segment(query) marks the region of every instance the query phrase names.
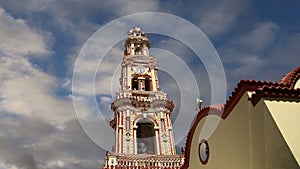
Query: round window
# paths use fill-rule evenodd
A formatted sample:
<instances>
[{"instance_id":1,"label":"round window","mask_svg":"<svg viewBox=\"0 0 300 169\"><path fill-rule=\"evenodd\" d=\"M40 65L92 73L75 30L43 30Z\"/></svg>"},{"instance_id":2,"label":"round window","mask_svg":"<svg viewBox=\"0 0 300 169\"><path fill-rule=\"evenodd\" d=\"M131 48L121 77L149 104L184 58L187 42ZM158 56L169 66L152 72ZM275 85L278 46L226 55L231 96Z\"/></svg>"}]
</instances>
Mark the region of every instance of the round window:
<instances>
[{"instance_id":1,"label":"round window","mask_svg":"<svg viewBox=\"0 0 300 169\"><path fill-rule=\"evenodd\" d=\"M208 162L209 156L209 152L210 154L209 149L208 142L206 140L202 140L204 141L201 141L198 148L198 152L199 158L202 164L206 164Z\"/></svg>"}]
</instances>

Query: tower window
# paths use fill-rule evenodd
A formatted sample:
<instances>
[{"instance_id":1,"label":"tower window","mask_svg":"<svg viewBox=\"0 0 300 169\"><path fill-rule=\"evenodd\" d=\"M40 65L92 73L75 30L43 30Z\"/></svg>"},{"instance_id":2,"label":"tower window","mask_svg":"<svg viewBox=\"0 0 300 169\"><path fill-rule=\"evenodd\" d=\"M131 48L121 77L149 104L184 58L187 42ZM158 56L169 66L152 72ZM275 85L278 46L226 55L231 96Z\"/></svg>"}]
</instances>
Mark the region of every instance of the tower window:
<instances>
[{"instance_id":1,"label":"tower window","mask_svg":"<svg viewBox=\"0 0 300 169\"><path fill-rule=\"evenodd\" d=\"M145 79L145 91L150 91L150 79L151 78L147 77Z\"/></svg>"},{"instance_id":2,"label":"tower window","mask_svg":"<svg viewBox=\"0 0 300 169\"><path fill-rule=\"evenodd\" d=\"M135 76L132 80L132 89L135 90L139 90L138 78Z\"/></svg>"},{"instance_id":3,"label":"tower window","mask_svg":"<svg viewBox=\"0 0 300 169\"><path fill-rule=\"evenodd\" d=\"M136 50L135 53L135 55L141 55L142 54L142 50Z\"/></svg>"},{"instance_id":4,"label":"tower window","mask_svg":"<svg viewBox=\"0 0 300 169\"><path fill-rule=\"evenodd\" d=\"M155 149L156 143L155 145L156 138L155 136L154 125L152 122L148 121L142 121L137 123L138 128L137 131L137 153L140 154L156 154Z\"/></svg>"}]
</instances>

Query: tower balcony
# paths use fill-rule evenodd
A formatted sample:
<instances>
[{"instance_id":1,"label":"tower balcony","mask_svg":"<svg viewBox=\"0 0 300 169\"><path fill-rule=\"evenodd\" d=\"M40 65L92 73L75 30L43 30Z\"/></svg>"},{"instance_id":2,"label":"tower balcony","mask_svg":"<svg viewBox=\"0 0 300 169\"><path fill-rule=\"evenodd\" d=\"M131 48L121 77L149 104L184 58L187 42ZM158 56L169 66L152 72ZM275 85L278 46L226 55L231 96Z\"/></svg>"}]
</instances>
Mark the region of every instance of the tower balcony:
<instances>
[{"instance_id":1,"label":"tower balcony","mask_svg":"<svg viewBox=\"0 0 300 169\"><path fill-rule=\"evenodd\" d=\"M154 68L158 68L157 65L157 60L154 56L147 54L141 53L137 53L139 54L130 55L132 54L125 54L125 55L124 59L122 63L123 65L127 65L129 64L135 66L143 65L147 65L149 67Z\"/></svg>"},{"instance_id":2,"label":"tower balcony","mask_svg":"<svg viewBox=\"0 0 300 169\"><path fill-rule=\"evenodd\" d=\"M127 107L134 106L132 107L153 108L165 108L169 110L169 112L172 112L174 108L174 102L167 97L167 94L161 91L151 91L131 90L123 90L121 91L116 93L116 97L115 101L111 103L111 108L114 112L118 107Z\"/></svg>"}]
</instances>

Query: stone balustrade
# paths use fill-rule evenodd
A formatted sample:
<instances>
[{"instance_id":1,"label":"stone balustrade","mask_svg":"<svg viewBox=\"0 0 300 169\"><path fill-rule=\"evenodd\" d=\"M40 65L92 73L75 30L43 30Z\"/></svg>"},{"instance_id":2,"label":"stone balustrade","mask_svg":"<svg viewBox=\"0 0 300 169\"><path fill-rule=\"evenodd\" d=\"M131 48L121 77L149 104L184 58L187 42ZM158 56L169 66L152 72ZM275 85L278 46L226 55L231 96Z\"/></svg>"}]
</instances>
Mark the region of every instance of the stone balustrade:
<instances>
[{"instance_id":1,"label":"stone balustrade","mask_svg":"<svg viewBox=\"0 0 300 169\"><path fill-rule=\"evenodd\" d=\"M167 158L169 157L164 158L158 157L148 157L144 158L132 157L118 157L115 162L114 164L102 167L104 168L102 169L180 169L182 165L182 160L183 156L177 155Z\"/></svg>"}]
</instances>

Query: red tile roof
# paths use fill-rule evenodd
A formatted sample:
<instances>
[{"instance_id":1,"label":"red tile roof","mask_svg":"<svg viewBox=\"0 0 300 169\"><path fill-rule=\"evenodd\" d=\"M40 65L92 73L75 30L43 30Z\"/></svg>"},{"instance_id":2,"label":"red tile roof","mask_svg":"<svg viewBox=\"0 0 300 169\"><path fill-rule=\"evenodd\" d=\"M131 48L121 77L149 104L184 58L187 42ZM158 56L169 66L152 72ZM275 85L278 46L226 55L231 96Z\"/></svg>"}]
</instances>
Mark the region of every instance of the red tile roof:
<instances>
[{"instance_id":1,"label":"red tile roof","mask_svg":"<svg viewBox=\"0 0 300 169\"><path fill-rule=\"evenodd\" d=\"M289 86L291 87L289 88L294 88L294 87L296 83L300 77L300 66L298 67L284 76L280 82L281 84L285 84Z\"/></svg>"},{"instance_id":2,"label":"red tile roof","mask_svg":"<svg viewBox=\"0 0 300 169\"><path fill-rule=\"evenodd\" d=\"M238 84L237 86L227 100L225 105L224 112L222 116L223 119L225 119L229 114L247 90L248 91L254 91L259 88L265 85L270 86L277 86L281 84L276 83L263 81L247 80L241 80Z\"/></svg>"},{"instance_id":3,"label":"red tile roof","mask_svg":"<svg viewBox=\"0 0 300 169\"><path fill-rule=\"evenodd\" d=\"M259 101L262 97L266 97L275 99L276 98L280 99L284 98L285 100L288 99L300 99L300 89L296 89L285 87L264 86L263 86L262 88L257 89L253 95L249 99L252 103L255 106Z\"/></svg>"},{"instance_id":4,"label":"red tile roof","mask_svg":"<svg viewBox=\"0 0 300 169\"><path fill-rule=\"evenodd\" d=\"M262 97L272 97L277 98L281 97L290 98L299 98L299 93L297 97L297 90L293 89L297 81L299 80L300 76L300 66L295 69L284 76L280 82L281 83L273 82L262 81L248 80L241 80L226 102L223 115L221 117L225 119L232 110L243 95L246 91L252 91L255 93L250 99L254 106ZM294 95L290 93L293 93L296 92Z\"/></svg>"}]
</instances>

